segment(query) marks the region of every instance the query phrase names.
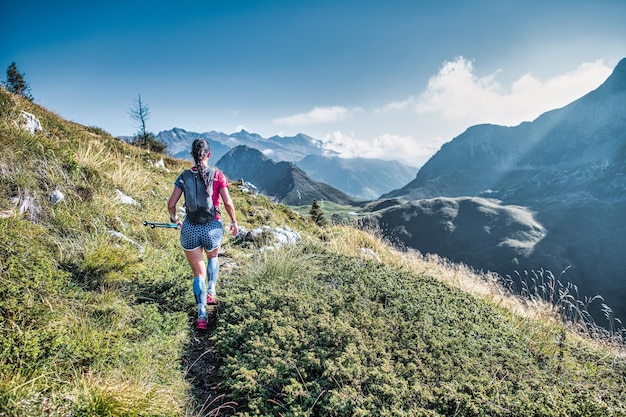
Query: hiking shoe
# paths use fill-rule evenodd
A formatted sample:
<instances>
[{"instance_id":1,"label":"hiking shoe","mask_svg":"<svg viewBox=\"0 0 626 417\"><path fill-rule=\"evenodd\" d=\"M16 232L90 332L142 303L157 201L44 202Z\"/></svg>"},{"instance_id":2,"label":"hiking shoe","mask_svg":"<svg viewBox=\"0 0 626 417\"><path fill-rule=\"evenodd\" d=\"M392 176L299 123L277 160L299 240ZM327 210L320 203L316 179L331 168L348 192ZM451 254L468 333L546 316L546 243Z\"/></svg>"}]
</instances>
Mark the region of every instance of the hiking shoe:
<instances>
[{"instance_id":1,"label":"hiking shoe","mask_svg":"<svg viewBox=\"0 0 626 417\"><path fill-rule=\"evenodd\" d=\"M207 326L207 322L206 319L198 319L196 326L196 329L201 330L206 330Z\"/></svg>"},{"instance_id":2,"label":"hiking shoe","mask_svg":"<svg viewBox=\"0 0 626 417\"><path fill-rule=\"evenodd\" d=\"M210 305L215 305L217 304L217 300L215 295L213 295L209 294L207 297L207 304Z\"/></svg>"}]
</instances>

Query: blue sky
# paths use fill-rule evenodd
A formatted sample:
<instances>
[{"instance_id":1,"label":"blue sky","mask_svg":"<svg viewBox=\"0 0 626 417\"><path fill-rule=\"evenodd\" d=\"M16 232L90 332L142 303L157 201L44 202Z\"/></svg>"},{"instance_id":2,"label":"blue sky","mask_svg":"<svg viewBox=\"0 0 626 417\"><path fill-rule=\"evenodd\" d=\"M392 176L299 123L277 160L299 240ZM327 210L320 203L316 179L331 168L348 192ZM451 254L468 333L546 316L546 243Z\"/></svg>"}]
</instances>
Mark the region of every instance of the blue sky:
<instances>
[{"instance_id":1,"label":"blue sky","mask_svg":"<svg viewBox=\"0 0 626 417\"><path fill-rule=\"evenodd\" d=\"M536 0L416 1L410 0L282 1L111 1L104 2L46 1L10 2L3 6L0 21L0 65L6 80L6 69L13 60L30 85L35 101L68 120L102 128L114 135L132 135L138 130L128 113L139 93L152 112L146 126L153 133L178 127L194 132L219 131L231 134L243 128L265 137L306 133L345 155L397 159L419 167L442 146L474 123L513 125L536 118L541 113L565 105L599 86L626 54L626 0Z\"/></svg>"}]
</instances>

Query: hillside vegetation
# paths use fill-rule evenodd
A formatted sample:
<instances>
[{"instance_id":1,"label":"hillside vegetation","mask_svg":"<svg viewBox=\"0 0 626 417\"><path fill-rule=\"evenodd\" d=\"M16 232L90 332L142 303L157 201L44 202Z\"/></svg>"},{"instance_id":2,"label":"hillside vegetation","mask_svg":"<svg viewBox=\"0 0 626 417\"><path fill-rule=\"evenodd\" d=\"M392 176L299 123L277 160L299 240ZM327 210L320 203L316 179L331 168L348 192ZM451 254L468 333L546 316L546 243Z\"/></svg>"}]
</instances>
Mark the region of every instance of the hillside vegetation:
<instances>
[{"instance_id":1,"label":"hillside vegetation","mask_svg":"<svg viewBox=\"0 0 626 417\"><path fill-rule=\"evenodd\" d=\"M582 337L558 323L548 305L532 305L507 295L489 275L479 275L459 265L394 249L372 233L345 226L320 227L283 205L231 188L240 224L248 229L261 226L289 226L303 236L302 243L261 252L255 243L226 238L222 259L233 265L221 272L216 326L208 336L197 335L192 325L195 313L189 270L174 230L145 228L143 220L167 221L166 202L177 174L189 164L122 143L100 129L68 122L31 102L0 90L0 246L0 416L201 416L214 415L279 416L626 416L626 361L619 347ZM185 362L189 346L206 337L220 361L220 398L196 398ZM22 110L36 115L44 130L33 135L22 127ZM119 196L132 197L134 204L124 204ZM52 196L60 192L65 197L56 203Z\"/></svg>"}]
</instances>

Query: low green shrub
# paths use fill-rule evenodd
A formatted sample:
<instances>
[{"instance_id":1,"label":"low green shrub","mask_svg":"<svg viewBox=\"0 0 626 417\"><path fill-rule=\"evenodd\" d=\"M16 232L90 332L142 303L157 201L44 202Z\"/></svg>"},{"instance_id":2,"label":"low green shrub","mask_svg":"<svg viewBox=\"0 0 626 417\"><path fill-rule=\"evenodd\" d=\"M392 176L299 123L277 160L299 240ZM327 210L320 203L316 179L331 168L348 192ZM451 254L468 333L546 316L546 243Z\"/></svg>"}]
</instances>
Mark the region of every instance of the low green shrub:
<instances>
[{"instance_id":1,"label":"low green shrub","mask_svg":"<svg viewBox=\"0 0 626 417\"><path fill-rule=\"evenodd\" d=\"M584 352L567 340L559 342L560 327L535 324L536 328L491 305L429 277L414 275L405 270L373 262L328 253L319 246L306 243L294 248L264 252L246 268L249 272L229 282L223 290L220 320L214 339L224 360L224 382L243 415L382 415L406 416L425 415L504 416L513 415L536 416L584 416L619 415L626 412L626 389L622 383L626 374L626 365L621 359L612 364L598 353ZM598 375L579 372L592 357L604 363L601 383L596 379Z\"/></svg>"}]
</instances>

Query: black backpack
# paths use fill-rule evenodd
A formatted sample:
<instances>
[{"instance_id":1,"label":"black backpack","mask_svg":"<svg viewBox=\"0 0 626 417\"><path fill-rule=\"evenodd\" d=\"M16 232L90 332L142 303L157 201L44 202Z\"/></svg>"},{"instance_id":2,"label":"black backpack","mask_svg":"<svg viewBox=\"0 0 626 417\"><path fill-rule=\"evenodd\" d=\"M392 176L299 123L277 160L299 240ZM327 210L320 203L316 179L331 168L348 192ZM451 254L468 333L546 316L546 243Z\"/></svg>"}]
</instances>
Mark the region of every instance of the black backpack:
<instances>
[{"instance_id":1,"label":"black backpack","mask_svg":"<svg viewBox=\"0 0 626 417\"><path fill-rule=\"evenodd\" d=\"M206 188L199 173L191 170L185 170L182 175L184 186L184 190L186 213L186 219L193 223L200 224L205 224L215 219L218 210L214 207L212 195L213 193L213 181L217 170L212 168L207 168L206 170L208 181Z\"/></svg>"}]
</instances>

